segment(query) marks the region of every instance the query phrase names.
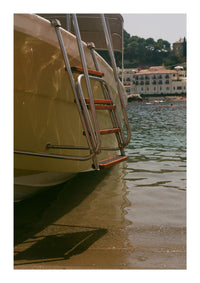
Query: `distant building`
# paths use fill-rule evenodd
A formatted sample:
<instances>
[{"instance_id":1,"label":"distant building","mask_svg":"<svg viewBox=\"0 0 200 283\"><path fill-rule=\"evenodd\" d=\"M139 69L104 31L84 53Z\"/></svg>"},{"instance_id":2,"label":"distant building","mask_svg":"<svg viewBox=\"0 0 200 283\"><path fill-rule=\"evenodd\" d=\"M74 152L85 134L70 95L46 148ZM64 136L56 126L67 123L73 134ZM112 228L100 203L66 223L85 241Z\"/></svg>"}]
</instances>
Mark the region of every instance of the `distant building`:
<instances>
[{"instance_id":1,"label":"distant building","mask_svg":"<svg viewBox=\"0 0 200 283\"><path fill-rule=\"evenodd\" d=\"M123 82L124 86L130 85L131 81L132 83L133 75L138 72L138 70L136 67L135 69L131 68L127 68L123 70ZM122 73L119 74L122 76Z\"/></svg>"},{"instance_id":2,"label":"distant building","mask_svg":"<svg viewBox=\"0 0 200 283\"><path fill-rule=\"evenodd\" d=\"M186 81L185 72L181 66L175 70L168 70L163 66L155 66L148 69L140 70L136 69L132 69L132 73L129 68L124 70L124 83L127 94L138 94L147 96L154 95L186 94Z\"/></svg>"},{"instance_id":3,"label":"distant building","mask_svg":"<svg viewBox=\"0 0 200 283\"><path fill-rule=\"evenodd\" d=\"M120 79L123 80L123 83L125 90L126 91L127 95L131 93L131 87L133 83L133 78L134 78L133 76L137 71L138 73L138 69L137 69L128 68L123 70L123 74L122 75L122 70L120 69L118 70Z\"/></svg>"},{"instance_id":4,"label":"distant building","mask_svg":"<svg viewBox=\"0 0 200 283\"><path fill-rule=\"evenodd\" d=\"M185 61L186 55L186 39L184 38L182 39L181 37L180 40L173 43L173 51L174 55L180 58L180 59L184 59Z\"/></svg>"}]
</instances>

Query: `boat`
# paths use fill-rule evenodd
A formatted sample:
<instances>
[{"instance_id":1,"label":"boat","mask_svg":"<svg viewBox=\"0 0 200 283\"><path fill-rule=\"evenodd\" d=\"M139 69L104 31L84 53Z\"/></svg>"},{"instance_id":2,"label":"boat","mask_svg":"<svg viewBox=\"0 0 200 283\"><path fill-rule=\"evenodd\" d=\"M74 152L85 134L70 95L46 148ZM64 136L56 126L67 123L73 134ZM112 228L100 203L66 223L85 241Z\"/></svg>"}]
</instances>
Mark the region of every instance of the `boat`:
<instances>
[{"instance_id":1,"label":"boat","mask_svg":"<svg viewBox=\"0 0 200 283\"><path fill-rule=\"evenodd\" d=\"M125 107L126 99L123 87L119 79L115 60L114 51L123 51L123 17L118 14L34 14L14 14L14 193L16 201L20 200L41 189L59 184L68 180L78 173L93 170L103 170L127 159L124 149L130 141L131 134ZM110 57L111 66L100 56L97 50L107 50Z\"/></svg>"}]
</instances>

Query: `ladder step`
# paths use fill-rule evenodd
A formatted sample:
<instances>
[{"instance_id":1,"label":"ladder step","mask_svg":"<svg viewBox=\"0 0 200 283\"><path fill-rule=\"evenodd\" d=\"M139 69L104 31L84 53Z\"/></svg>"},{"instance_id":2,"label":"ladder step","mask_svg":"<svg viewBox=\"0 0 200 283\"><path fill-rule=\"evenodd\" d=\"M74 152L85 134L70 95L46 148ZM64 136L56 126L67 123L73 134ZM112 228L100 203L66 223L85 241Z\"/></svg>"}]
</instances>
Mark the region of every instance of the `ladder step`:
<instances>
[{"instance_id":1,"label":"ladder step","mask_svg":"<svg viewBox=\"0 0 200 283\"><path fill-rule=\"evenodd\" d=\"M120 132L120 128L112 128L110 129L106 129L100 130L100 134L102 135L109 134L113 133Z\"/></svg>"},{"instance_id":2,"label":"ladder step","mask_svg":"<svg viewBox=\"0 0 200 283\"><path fill-rule=\"evenodd\" d=\"M105 159L101 161L99 161L99 165L100 169L102 169L110 167L116 164L124 161L127 160L127 156L118 155L116 156L115 156Z\"/></svg>"},{"instance_id":3,"label":"ladder step","mask_svg":"<svg viewBox=\"0 0 200 283\"><path fill-rule=\"evenodd\" d=\"M100 110L113 110L117 107L114 105L95 105L95 109ZM87 109L91 109L90 105L86 106L89 108Z\"/></svg>"},{"instance_id":4,"label":"ladder step","mask_svg":"<svg viewBox=\"0 0 200 283\"><path fill-rule=\"evenodd\" d=\"M105 73L94 70L88 69L88 74L91 75L95 76L102 77L105 75L103 74ZM82 67L76 66L72 66L74 67L71 67L72 72L84 73L84 71Z\"/></svg>"},{"instance_id":5,"label":"ladder step","mask_svg":"<svg viewBox=\"0 0 200 283\"><path fill-rule=\"evenodd\" d=\"M117 108L115 107L117 106L113 105L113 101L112 100L100 99L94 99L95 109L96 109L105 110L103 109L109 110L113 110ZM90 99L88 98L85 99L85 100L87 104L91 103L90 102ZM91 108L90 105L88 105L88 110L89 109Z\"/></svg>"},{"instance_id":6,"label":"ladder step","mask_svg":"<svg viewBox=\"0 0 200 283\"><path fill-rule=\"evenodd\" d=\"M113 133L120 132L120 128L110 128L112 129L107 129L99 130L100 134L102 135L109 134ZM83 135L86 135L85 131L83 131Z\"/></svg>"},{"instance_id":7,"label":"ladder step","mask_svg":"<svg viewBox=\"0 0 200 283\"><path fill-rule=\"evenodd\" d=\"M97 104L113 104L113 101L112 100L100 99L94 99L94 103ZM85 99L86 103L90 104L88 103L90 103L90 99L88 98Z\"/></svg>"}]
</instances>

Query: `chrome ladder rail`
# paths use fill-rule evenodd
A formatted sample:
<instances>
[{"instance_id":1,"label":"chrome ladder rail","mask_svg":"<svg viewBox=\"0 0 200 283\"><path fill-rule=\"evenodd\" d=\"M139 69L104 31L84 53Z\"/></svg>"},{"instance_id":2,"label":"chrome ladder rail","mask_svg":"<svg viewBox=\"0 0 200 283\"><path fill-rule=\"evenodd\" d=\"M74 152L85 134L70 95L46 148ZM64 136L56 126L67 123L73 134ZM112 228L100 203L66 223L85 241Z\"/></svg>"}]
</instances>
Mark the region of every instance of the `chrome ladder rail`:
<instances>
[{"instance_id":1,"label":"chrome ladder rail","mask_svg":"<svg viewBox=\"0 0 200 283\"><path fill-rule=\"evenodd\" d=\"M127 131L127 138L125 142L124 143L124 147L128 144L131 138L131 132L126 111L122 93L121 84L118 75L115 59L111 41L109 34L108 29L106 22L105 17L102 13L101 15L101 18L105 36L108 49L111 61L113 71L115 80L116 82L119 95L121 104L122 110L124 117L126 127Z\"/></svg>"},{"instance_id":2,"label":"chrome ladder rail","mask_svg":"<svg viewBox=\"0 0 200 283\"><path fill-rule=\"evenodd\" d=\"M66 156L66 159L87 160L94 157L96 153L97 144L95 135L91 120L90 121L90 116L86 105L81 105L80 102L79 96L77 92L76 86L69 61L66 50L65 49L64 44L60 30L61 25L59 21L55 19L54 18L51 22L51 23L55 28L62 53L64 60L66 69L69 76L70 81L75 98L76 103L78 107L78 109L83 127L85 131L87 140L91 154L87 156L83 157L71 156ZM48 148L52 148L73 149L87 149L80 146L75 147L71 146L61 146L52 145L48 142L46 146ZM83 112L82 107L84 110L85 114L83 114Z\"/></svg>"},{"instance_id":3,"label":"chrome ladder rail","mask_svg":"<svg viewBox=\"0 0 200 283\"><path fill-rule=\"evenodd\" d=\"M77 19L76 14L72 14L72 20L76 36L79 52L83 69L85 77L86 84L88 95L89 96L91 109L93 122L94 126L94 129L96 136L94 134L95 142L96 140L95 154L92 158L95 169L99 170L99 165L97 160L96 155L100 153L101 140L100 136L99 127L97 119L96 112L95 108L93 95L90 82L87 66L86 60L83 48L80 32L78 23Z\"/></svg>"}]
</instances>

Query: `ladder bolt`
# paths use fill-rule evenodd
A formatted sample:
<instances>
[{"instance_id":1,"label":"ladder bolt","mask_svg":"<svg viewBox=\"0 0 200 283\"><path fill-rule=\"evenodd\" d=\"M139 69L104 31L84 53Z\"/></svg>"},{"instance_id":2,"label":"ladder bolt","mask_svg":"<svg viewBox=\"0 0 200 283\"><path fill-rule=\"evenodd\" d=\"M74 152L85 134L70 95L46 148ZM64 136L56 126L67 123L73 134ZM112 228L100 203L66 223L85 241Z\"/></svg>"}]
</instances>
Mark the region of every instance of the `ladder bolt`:
<instances>
[{"instance_id":1,"label":"ladder bolt","mask_svg":"<svg viewBox=\"0 0 200 283\"><path fill-rule=\"evenodd\" d=\"M87 47L90 49L95 49L95 44L92 42L87 42Z\"/></svg>"},{"instance_id":2,"label":"ladder bolt","mask_svg":"<svg viewBox=\"0 0 200 283\"><path fill-rule=\"evenodd\" d=\"M57 27L61 27L61 22L57 19L51 19L50 21L52 25L52 26Z\"/></svg>"}]
</instances>

